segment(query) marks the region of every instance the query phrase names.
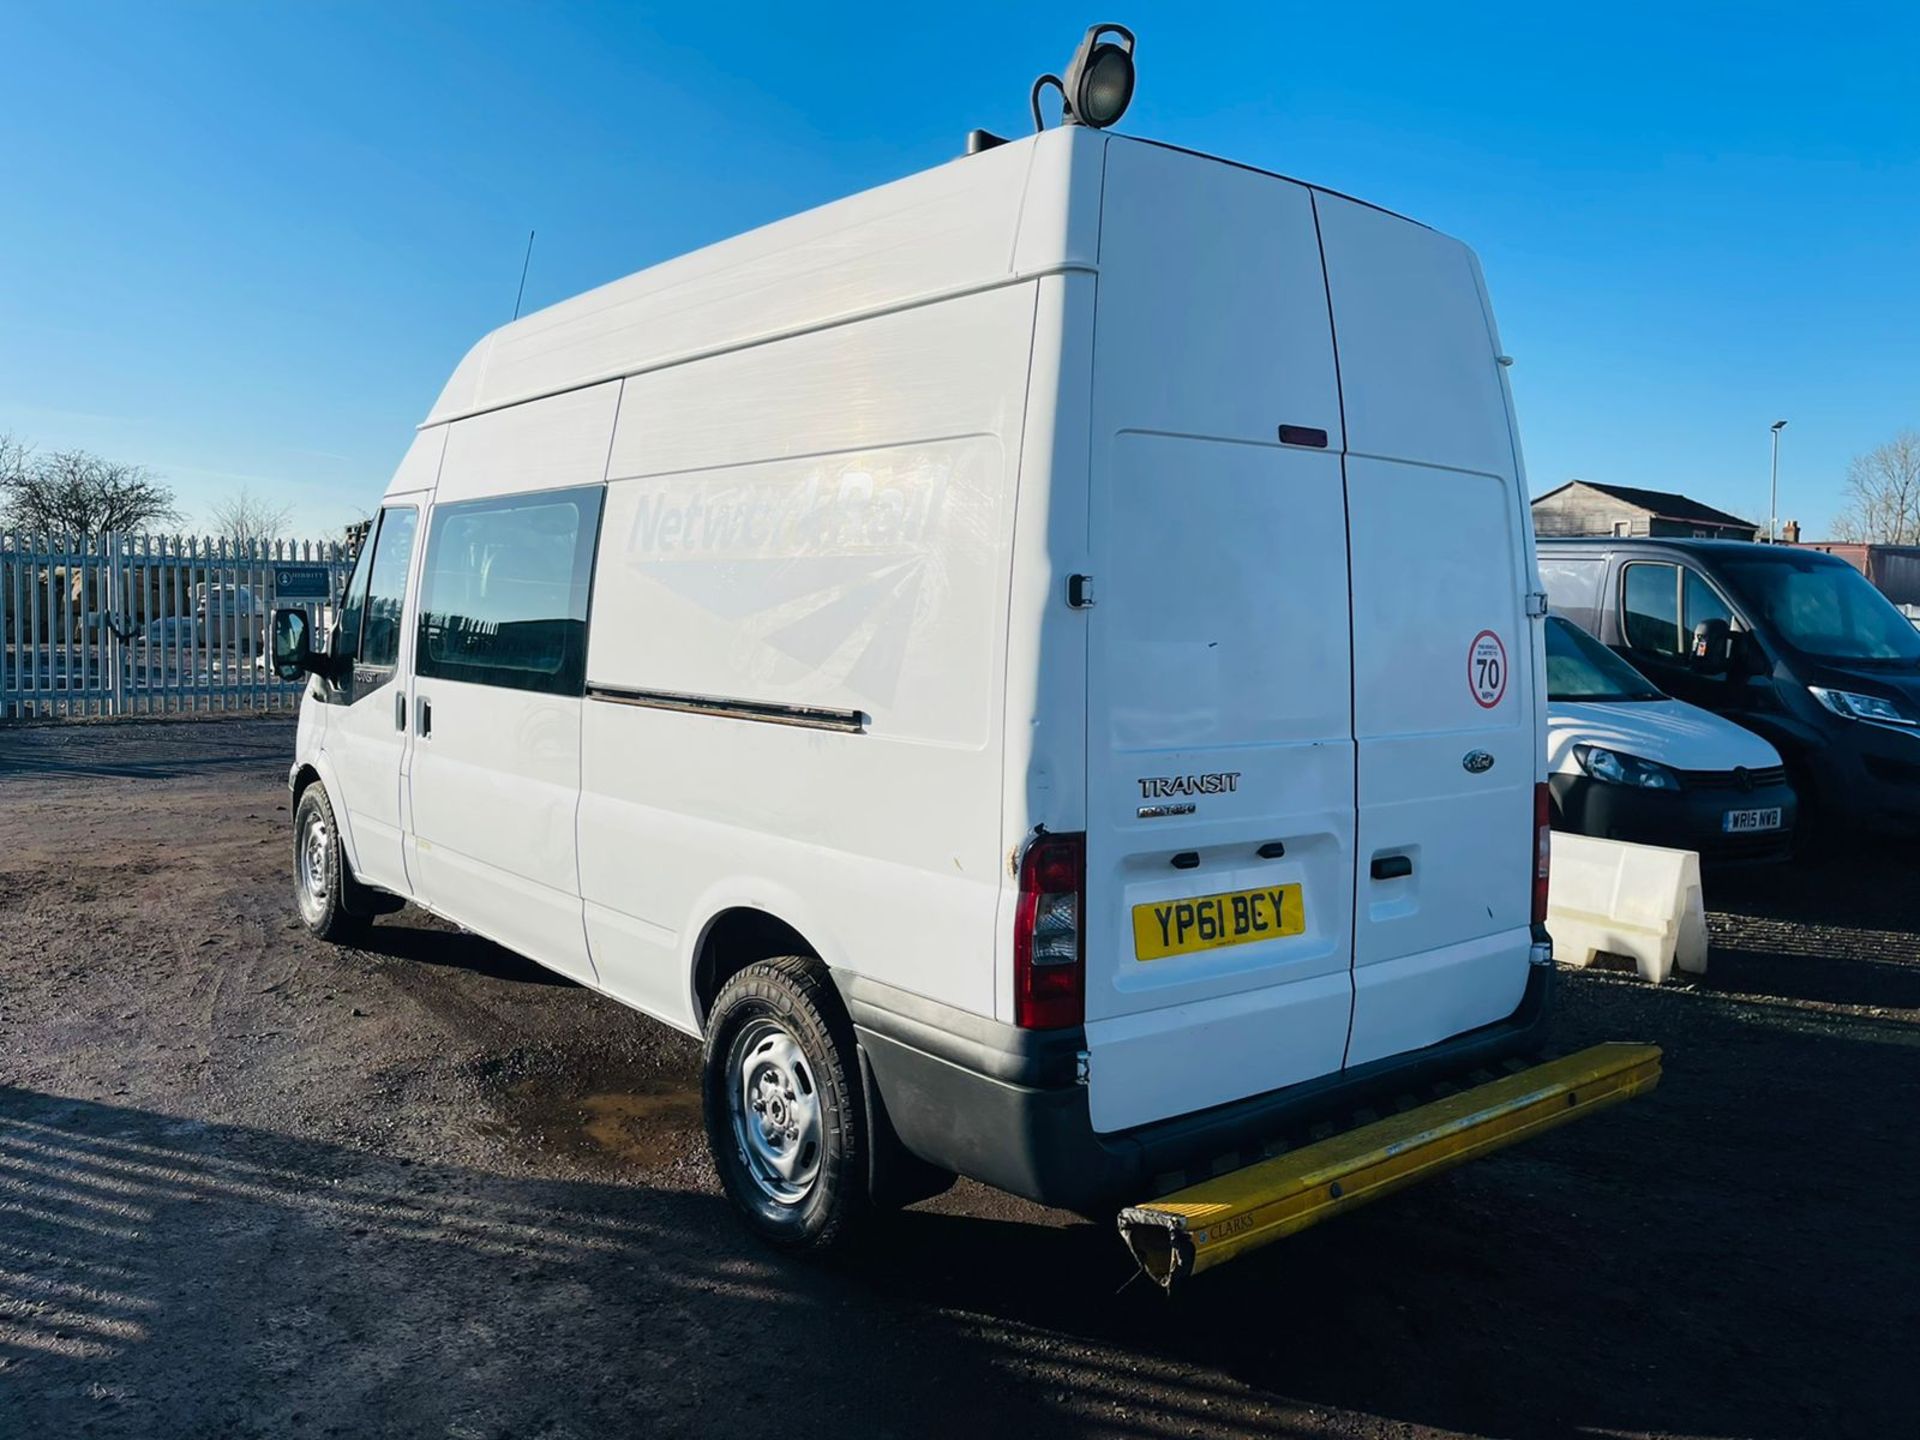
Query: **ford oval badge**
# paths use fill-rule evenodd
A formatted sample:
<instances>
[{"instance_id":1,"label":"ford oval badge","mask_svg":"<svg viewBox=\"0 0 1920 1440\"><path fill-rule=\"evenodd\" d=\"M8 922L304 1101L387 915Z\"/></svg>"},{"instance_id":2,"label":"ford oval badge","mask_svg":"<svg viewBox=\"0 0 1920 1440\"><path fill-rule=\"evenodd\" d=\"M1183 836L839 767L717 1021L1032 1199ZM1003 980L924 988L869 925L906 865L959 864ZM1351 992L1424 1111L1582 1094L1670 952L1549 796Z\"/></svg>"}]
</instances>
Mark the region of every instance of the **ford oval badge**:
<instances>
[{"instance_id":1,"label":"ford oval badge","mask_svg":"<svg viewBox=\"0 0 1920 1440\"><path fill-rule=\"evenodd\" d=\"M1483 750L1474 750L1467 753L1462 760L1463 768L1472 774L1483 774L1492 768L1495 762L1494 756Z\"/></svg>"}]
</instances>

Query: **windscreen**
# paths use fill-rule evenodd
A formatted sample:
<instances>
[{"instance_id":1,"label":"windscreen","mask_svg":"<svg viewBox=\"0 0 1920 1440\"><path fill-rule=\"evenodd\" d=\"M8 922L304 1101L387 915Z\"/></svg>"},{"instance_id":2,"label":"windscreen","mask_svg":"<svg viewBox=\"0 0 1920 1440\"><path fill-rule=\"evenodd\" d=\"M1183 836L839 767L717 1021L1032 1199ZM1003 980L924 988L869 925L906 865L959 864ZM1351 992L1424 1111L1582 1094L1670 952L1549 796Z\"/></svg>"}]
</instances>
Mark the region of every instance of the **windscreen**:
<instances>
[{"instance_id":1,"label":"windscreen","mask_svg":"<svg viewBox=\"0 0 1920 1440\"><path fill-rule=\"evenodd\" d=\"M1644 676L1585 631L1557 615L1546 618L1545 641L1549 701L1584 702L1650 701L1665 698Z\"/></svg>"},{"instance_id":2,"label":"windscreen","mask_svg":"<svg viewBox=\"0 0 1920 1440\"><path fill-rule=\"evenodd\" d=\"M1920 633L1865 577L1844 562L1822 557L1773 553L1723 562L1724 572L1755 619L1769 625L1786 643L1805 654L1822 659L1875 663L1920 663Z\"/></svg>"}]
</instances>

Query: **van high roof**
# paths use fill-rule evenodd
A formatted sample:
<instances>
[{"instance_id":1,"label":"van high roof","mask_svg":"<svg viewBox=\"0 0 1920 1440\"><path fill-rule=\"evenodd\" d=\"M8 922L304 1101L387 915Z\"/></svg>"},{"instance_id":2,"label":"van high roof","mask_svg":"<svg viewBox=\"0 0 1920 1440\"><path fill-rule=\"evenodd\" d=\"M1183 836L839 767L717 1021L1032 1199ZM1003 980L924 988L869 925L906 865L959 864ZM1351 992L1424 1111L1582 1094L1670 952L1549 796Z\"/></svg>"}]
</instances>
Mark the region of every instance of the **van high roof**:
<instances>
[{"instance_id":1,"label":"van high roof","mask_svg":"<svg viewBox=\"0 0 1920 1440\"><path fill-rule=\"evenodd\" d=\"M527 315L486 335L463 358L422 425L428 426L816 328L1053 274L1097 270L1102 176L1107 144L1157 145L1069 124L967 156L677 257Z\"/></svg>"}]
</instances>

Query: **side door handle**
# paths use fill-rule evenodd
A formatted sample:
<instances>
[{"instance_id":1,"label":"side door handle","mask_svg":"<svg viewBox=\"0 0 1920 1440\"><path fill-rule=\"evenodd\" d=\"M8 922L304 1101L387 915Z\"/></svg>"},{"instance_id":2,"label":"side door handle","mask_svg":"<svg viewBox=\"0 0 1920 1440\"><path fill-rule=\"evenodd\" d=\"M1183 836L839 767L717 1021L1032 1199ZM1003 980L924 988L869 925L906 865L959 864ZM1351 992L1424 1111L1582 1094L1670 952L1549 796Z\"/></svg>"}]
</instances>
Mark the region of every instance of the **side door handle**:
<instances>
[{"instance_id":1,"label":"side door handle","mask_svg":"<svg viewBox=\"0 0 1920 1440\"><path fill-rule=\"evenodd\" d=\"M402 691L395 696L395 729L404 732L406 728L407 703L406 694Z\"/></svg>"},{"instance_id":2,"label":"side door handle","mask_svg":"<svg viewBox=\"0 0 1920 1440\"><path fill-rule=\"evenodd\" d=\"M416 697L416 727L418 735L424 738L430 736L431 728L431 702L426 696Z\"/></svg>"}]
</instances>

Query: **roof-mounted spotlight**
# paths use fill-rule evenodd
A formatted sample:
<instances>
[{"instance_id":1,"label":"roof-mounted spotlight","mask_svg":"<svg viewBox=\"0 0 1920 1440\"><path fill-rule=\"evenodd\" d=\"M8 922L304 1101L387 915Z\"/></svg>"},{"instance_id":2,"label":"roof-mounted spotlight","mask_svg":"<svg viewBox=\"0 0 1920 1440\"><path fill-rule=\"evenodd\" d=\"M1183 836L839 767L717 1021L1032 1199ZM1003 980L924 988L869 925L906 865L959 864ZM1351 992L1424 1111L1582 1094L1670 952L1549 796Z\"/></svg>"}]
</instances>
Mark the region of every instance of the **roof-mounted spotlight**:
<instances>
[{"instance_id":1,"label":"roof-mounted spotlight","mask_svg":"<svg viewBox=\"0 0 1920 1440\"><path fill-rule=\"evenodd\" d=\"M1045 128L1040 111L1040 92L1048 83L1061 90L1063 101L1062 122L1099 129L1111 126L1125 114L1135 89L1134 34L1119 24L1099 24L1088 28L1063 77L1047 74L1037 78L1030 97L1036 130ZM1125 45L1101 38L1110 35L1120 37Z\"/></svg>"}]
</instances>

